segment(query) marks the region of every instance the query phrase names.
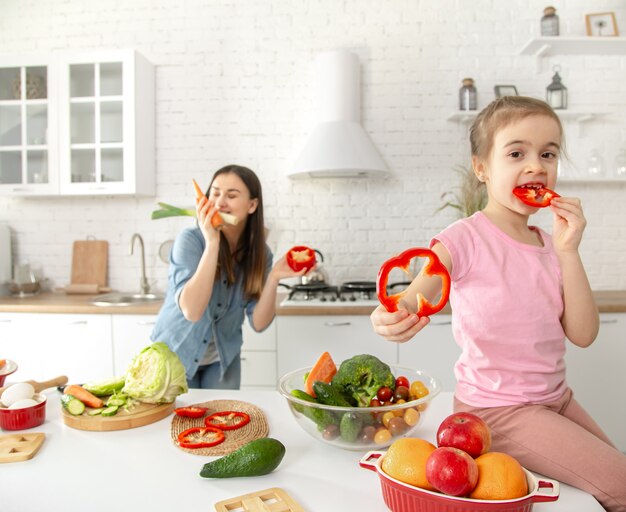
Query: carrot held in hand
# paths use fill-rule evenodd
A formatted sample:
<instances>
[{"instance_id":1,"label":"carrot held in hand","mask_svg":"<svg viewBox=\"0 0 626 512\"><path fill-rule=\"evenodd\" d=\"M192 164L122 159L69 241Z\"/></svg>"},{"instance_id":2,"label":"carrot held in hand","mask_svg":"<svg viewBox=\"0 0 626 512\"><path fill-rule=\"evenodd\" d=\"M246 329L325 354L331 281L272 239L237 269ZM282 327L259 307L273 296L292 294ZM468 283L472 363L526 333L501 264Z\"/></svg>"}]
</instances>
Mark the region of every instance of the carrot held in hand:
<instances>
[{"instance_id":1,"label":"carrot held in hand","mask_svg":"<svg viewBox=\"0 0 626 512\"><path fill-rule=\"evenodd\" d=\"M87 406L93 408L102 408L104 405L104 401L97 397L79 385L70 385L65 387L64 394L70 395L76 398L82 402Z\"/></svg>"},{"instance_id":2,"label":"carrot held in hand","mask_svg":"<svg viewBox=\"0 0 626 512\"><path fill-rule=\"evenodd\" d=\"M225 213L216 212L211 219L211 224L213 228L218 229L222 227L226 223L233 225L237 225L238 220L235 216ZM206 196L200 187L193 178L192 181L196 194L196 199L198 200Z\"/></svg>"}]
</instances>

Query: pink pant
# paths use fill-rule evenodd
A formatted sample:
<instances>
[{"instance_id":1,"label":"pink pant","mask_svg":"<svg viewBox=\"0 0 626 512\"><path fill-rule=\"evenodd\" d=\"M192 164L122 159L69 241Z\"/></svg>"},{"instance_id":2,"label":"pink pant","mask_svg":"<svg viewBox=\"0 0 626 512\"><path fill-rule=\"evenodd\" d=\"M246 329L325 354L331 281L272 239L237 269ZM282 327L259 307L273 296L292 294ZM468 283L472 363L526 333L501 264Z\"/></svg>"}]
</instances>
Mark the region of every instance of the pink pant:
<instances>
[{"instance_id":1,"label":"pink pant","mask_svg":"<svg viewBox=\"0 0 626 512\"><path fill-rule=\"evenodd\" d=\"M471 412L483 418L492 429L492 451L504 452L514 457L527 469L581 489L593 495L608 512L626 512L626 456L616 448L593 419L573 398L572 392L569 388L560 399L554 403L537 405L529 404L488 408L472 407L454 398L454 412Z\"/></svg>"}]
</instances>

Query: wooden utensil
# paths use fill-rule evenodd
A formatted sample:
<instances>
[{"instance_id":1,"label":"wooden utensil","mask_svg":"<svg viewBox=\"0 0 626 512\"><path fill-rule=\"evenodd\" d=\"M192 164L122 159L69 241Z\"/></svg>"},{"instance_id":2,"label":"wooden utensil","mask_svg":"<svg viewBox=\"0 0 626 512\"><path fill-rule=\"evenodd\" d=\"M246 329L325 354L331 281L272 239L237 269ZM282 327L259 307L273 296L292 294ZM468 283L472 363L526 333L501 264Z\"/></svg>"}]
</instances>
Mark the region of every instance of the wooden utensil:
<instances>
[{"instance_id":1,"label":"wooden utensil","mask_svg":"<svg viewBox=\"0 0 626 512\"><path fill-rule=\"evenodd\" d=\"M0 435L0 463L18 462L30 459L36 454L46 438L44 433L29 433L27 434L16 434Z\"/></svg>"},{"instance_id":2,"label":"wooden utensil","mask_svg":"<svg viewBox=\"0 0 626 512\"><path fill-rule=\"evenodd\" d=\"M235 510L241 510L245 512L304 512L304 510L287 492L280 488L275 487L251 493L221 501L215 504L216 512L229 512Z\"/></svg>"},{"instance_id":3,"label":"wooden utensil","mask_svg":"<svg viewBox=\"0 0 626 512\"><path fill-rule=\"evenodd\" d=\"M128 411L121 407L115 416L105 417L99 415L89 416L88 409L81 415L77 416L71 415L67 410L63 409L62 414L63 420L66 425L79 430L94 431L112 431L129 429L147 425L160 420L171 414L175 407L175 403L158 405L143 403L139 403Z\"/></svg>"},{"instance_id":4,"label":"wooden utensil","mask_svg":"<svg viewBox=\"0 0 626 512\"><path fill-rule=\"evenodd\" d=\"M51 387L55 387L65 385L68 381L68 376L59 376L52 379L45 381L40 382L32 380L24 381L19 381L28 383L32 385L36 393L40 392ZM9 386L4 387L0 388L0 396L4 390Z\"/></svg>"},{"instance_id":5,"label":"wooden utensil","mask_svg":"<svg viewBox=\"0 0 626 512\"><path fill-rule=\"evenodd\" d=\"M107 286L108 241L96 240L84 240L82 241L75 241L73 245L71 277L71 284L85 284L103 286Z\"/></svg>"}]
</instances>

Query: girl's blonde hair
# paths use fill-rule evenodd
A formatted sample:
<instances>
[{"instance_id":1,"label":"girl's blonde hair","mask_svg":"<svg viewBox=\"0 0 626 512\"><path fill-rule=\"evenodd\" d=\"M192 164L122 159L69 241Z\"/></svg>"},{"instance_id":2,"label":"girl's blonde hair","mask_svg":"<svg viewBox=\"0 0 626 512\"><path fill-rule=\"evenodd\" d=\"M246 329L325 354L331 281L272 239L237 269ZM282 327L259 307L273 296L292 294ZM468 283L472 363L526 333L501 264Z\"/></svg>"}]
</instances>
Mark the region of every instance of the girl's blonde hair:
<instances>
[{"instance_id":1,"label":"girl's blonde hair","mask_svg":"<svg viewBox=\"0 0 626 512\"><path fill-rule=\"evenodd\" d=\"M472 156L484 159L488 157L492 149L496 132L514 122L535 115L542 115L552 118L558 125L561 138L561 151L564 152L564 137L562 124L558 116L546 102L533 98L522 96L506 96L495 100L481 111L470 128L470 140Z\"/></svg>"}]
</instances>

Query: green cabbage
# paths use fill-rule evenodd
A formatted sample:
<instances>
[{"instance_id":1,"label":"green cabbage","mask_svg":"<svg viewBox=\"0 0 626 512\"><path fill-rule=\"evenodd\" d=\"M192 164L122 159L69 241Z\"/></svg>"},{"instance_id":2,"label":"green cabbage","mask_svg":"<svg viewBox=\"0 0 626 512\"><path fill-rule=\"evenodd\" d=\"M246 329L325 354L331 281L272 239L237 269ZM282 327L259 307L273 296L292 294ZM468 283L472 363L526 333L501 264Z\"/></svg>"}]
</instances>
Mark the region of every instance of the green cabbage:
<instances>
[{"instance_id":1,"label":"green cabbage","mask_svg":"<svg viewBox=\"0 0 626 512\"><path fill-rule=\"evenodd\" d=\"M177 355L163 342L155 342L142 350L133 360L125 376L125 384L122 392L139 401L149 403L160 404L173 402L177 396L188 391L188 387L184 367Z\"/></svg>"},{"instance_id":2,"label":"green cabbage","mask_svg":"<svg viewBox=\"0 0 626 512\"><path fill-rule=\"evenodd\" d=\"M92 382L83 385L82 387L97 396L108 396L120 391L124 387L125 381L125 376L105 380Z\"/></svg>"}]
</instances>

